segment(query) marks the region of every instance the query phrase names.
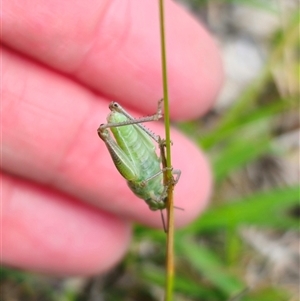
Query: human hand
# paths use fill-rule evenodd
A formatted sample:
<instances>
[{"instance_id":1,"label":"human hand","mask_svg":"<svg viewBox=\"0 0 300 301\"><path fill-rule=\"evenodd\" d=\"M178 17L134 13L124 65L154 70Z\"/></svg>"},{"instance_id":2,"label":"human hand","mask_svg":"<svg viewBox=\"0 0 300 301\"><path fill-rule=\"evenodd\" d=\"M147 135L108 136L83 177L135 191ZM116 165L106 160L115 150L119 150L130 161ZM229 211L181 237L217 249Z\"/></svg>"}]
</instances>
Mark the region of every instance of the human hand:
<instances>
[{"instance_id":1,"label":"human hand","mask_svg":"<svg viewBox=\"0 0 300 301\"><path fill-rule=\"evenodd\" d=\"M110 268L124 255L130 239L130 223L135 221L151 226L161 226L160 214L149 210L144 201L135 197L115 168L104 144L97 136L98 125L106 121L109 101L113 99L121 103L124 108L133 110L135 116L144 116L155 112L158 99L162 97L159 26L157 2L148 0L140 1L36 1L30 0L23 4L16 0L7 0L3 2L2 17L2 150L2 260L4 264L26 269L55 274L75 274L86 275L105 271ZM217 49L208 34L196 22L173 3L166 0L166 28L169 92L171 104L171 115L174 120L190 119L201 115L210 107L222 80L222 71ZM205 206L211 190L211 178L207 160L191 142L177 131L172 130L172 161L174 168L182 169L182 176L175 190L175 205L184 208L184 212L176 211L176 226L182 226L194 219ZM163 125L159 123L147 124L154 132L164 136Z\"/></svg>"}]
</instances>

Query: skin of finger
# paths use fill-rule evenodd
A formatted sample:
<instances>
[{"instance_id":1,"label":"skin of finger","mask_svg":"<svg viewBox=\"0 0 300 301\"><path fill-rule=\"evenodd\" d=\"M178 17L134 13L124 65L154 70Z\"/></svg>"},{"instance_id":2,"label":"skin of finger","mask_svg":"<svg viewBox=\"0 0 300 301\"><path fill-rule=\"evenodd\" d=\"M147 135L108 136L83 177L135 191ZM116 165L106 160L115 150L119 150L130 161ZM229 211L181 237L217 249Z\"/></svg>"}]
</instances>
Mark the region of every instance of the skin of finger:
<instances>
[{"instance_id":1,"label":"skin of finger","mask_svg":"<svg viewBox=\"0 0 300 301\"><path fill-rule=\"evenodd\" d=\"M162 226L159 213L150 211L144 202L133 195L123 178L117 172L103 142L98 138L96 130L100 123L104 123L108 112L107 101L98 97L66 78L21 58L6 50L3 54L3 79L2 132L3 136L2 145L2 168L11 173L59 190L79 199L124 217L152 226ZM178 211L177 226L185 225L198 215L207 201L211 188L211 177L207 161L201 152L186 138L176 131L172 131L173 149L173 166L182 170L182 178L176 188L176 205L185 209L184 213ZM154 123L148 126L159 134L163 134L163 125Z\"/></svg>"},{"instance_id":2,"label":"skin of finger","mask_svg":"<svg viewBox=\"0 0 300 301\"><path fill-rule=\"evenodd\" d=\"M150 103L162 97L160 40L159 34L158 1L149 0L137 1L112 0L108 1L99 0L69 2L57 0L48 1L34 0L23 2L16 0L6 0L3 5L2 28L2 37L5 44L14 49L69 75L105 96L119 101L125 105L145 114L154 109ZM174 119L194 118L208 110L214 100L222 82L223 75L220 56L217 47L208 33L189 15L185 11L172 1L165 1L168 75L169 81L169 92L171 103L171 114Z\"/></svg>"},{"instance_id":3,"label":"skin of finger","mask_svg":"<svg viewBox=\"0 0 300 301\"><path fill-rule=\"evenodd\" d=\"M2 200L1 223L2 230L1 241L1 258L2 264L29 270L58 275L88 275L105 272L118 262L124 254L128 246L130 238L130 225L126 222L109 214L91 207L65 195L11 176L7 174L2 174Z\"/></svg>"}]
</instances>

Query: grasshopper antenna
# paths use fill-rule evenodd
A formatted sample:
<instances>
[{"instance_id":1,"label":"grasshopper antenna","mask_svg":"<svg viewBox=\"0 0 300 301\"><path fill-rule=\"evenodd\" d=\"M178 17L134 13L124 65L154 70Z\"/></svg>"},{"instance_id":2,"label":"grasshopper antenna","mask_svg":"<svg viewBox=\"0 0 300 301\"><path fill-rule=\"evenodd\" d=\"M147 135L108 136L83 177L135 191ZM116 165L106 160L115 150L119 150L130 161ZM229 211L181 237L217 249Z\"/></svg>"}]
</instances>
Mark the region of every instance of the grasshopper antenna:
<instances>
[{"instance_id":1,"label":"grasshopper antenna","mask_svg":"<svg viewBox=\"0 0 300 301\"><path fill-rule=\"evenodd\" d=\"M163 213L162 209L161 211L160 209L161 215L161 216L163 227L165 233L167 233L167 231L165 219ZM175 206L174 207L174 208L179 210L184 211L184 208L179 207Z\"/></svg>"},{"instance_id":2,"label":"grasshopper antenna","mask_svg":"<svg viewBox=\"0 0 300 301\"><path fill-rule=\"evenodd\" d=\"M174 208L179 210L184 211L184 208L180 207L174 206Z\"/></svg>"}]
</instances>

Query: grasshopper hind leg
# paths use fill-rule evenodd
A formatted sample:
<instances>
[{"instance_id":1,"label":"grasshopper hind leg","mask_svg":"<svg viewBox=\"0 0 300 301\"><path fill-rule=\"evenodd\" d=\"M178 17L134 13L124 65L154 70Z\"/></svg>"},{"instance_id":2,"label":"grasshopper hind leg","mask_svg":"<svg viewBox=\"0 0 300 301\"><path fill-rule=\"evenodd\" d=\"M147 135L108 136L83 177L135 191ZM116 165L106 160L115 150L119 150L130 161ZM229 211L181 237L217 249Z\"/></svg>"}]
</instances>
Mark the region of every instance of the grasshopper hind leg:
<instances>
[{"instance_id":1,"label":"grasshopper hind leg","mask_svg":"<svg viewBox=\"0 0 300 301\"><path fill-rule=\"evenodd\" d=\"M161 137L153 133L142 124L142 123L160 120L163 116L162 111L162 107L163 99L161 99L158 103L158 107L156 113L152 115L139 118L135 118L132 116L124 109L122 107L119 103L115 102L114 101L110 103L109 107L111 111L117 112L125 116L128 120L121 122L102 124L98 127L98 132L107 128L117 127L136 124L139 128L149 135L152 139L158 143L161 141Z\"/></svg>"}]
</instances>

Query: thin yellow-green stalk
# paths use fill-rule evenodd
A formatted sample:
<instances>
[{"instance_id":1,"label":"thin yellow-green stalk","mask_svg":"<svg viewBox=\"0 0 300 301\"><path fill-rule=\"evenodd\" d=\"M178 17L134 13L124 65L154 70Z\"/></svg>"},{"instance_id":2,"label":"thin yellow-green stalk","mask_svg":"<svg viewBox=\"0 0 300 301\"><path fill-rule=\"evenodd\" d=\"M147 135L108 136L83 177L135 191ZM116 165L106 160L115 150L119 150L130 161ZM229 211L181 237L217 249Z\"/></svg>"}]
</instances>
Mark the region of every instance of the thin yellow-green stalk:
<instances>
[{"instance_id":1,"label":"thin yellow-green stalk","mask_svg":"<svg viewBox=\"0 0 300 301\"><path fill-rule=\"evenodd\" d=\"M166 150L166 157L163 161L163 166L165 163L165 167L171 167L171 150L170 127L169 104L168 92L167 75L167 66L166 55L165 38L164 15L164 0L159 0L160 24L161 48L162 70L164 102L164 114L165 128ZM173 300L174 269L174 224L173 191L173 186L171 185L168 191L167 214L167 237L166 272L165 295L165 301L169 301ZM164 184L167 185L173 179L172 175L171 170L166 170L164 174Z\"/></svg>"}]
</instances>

